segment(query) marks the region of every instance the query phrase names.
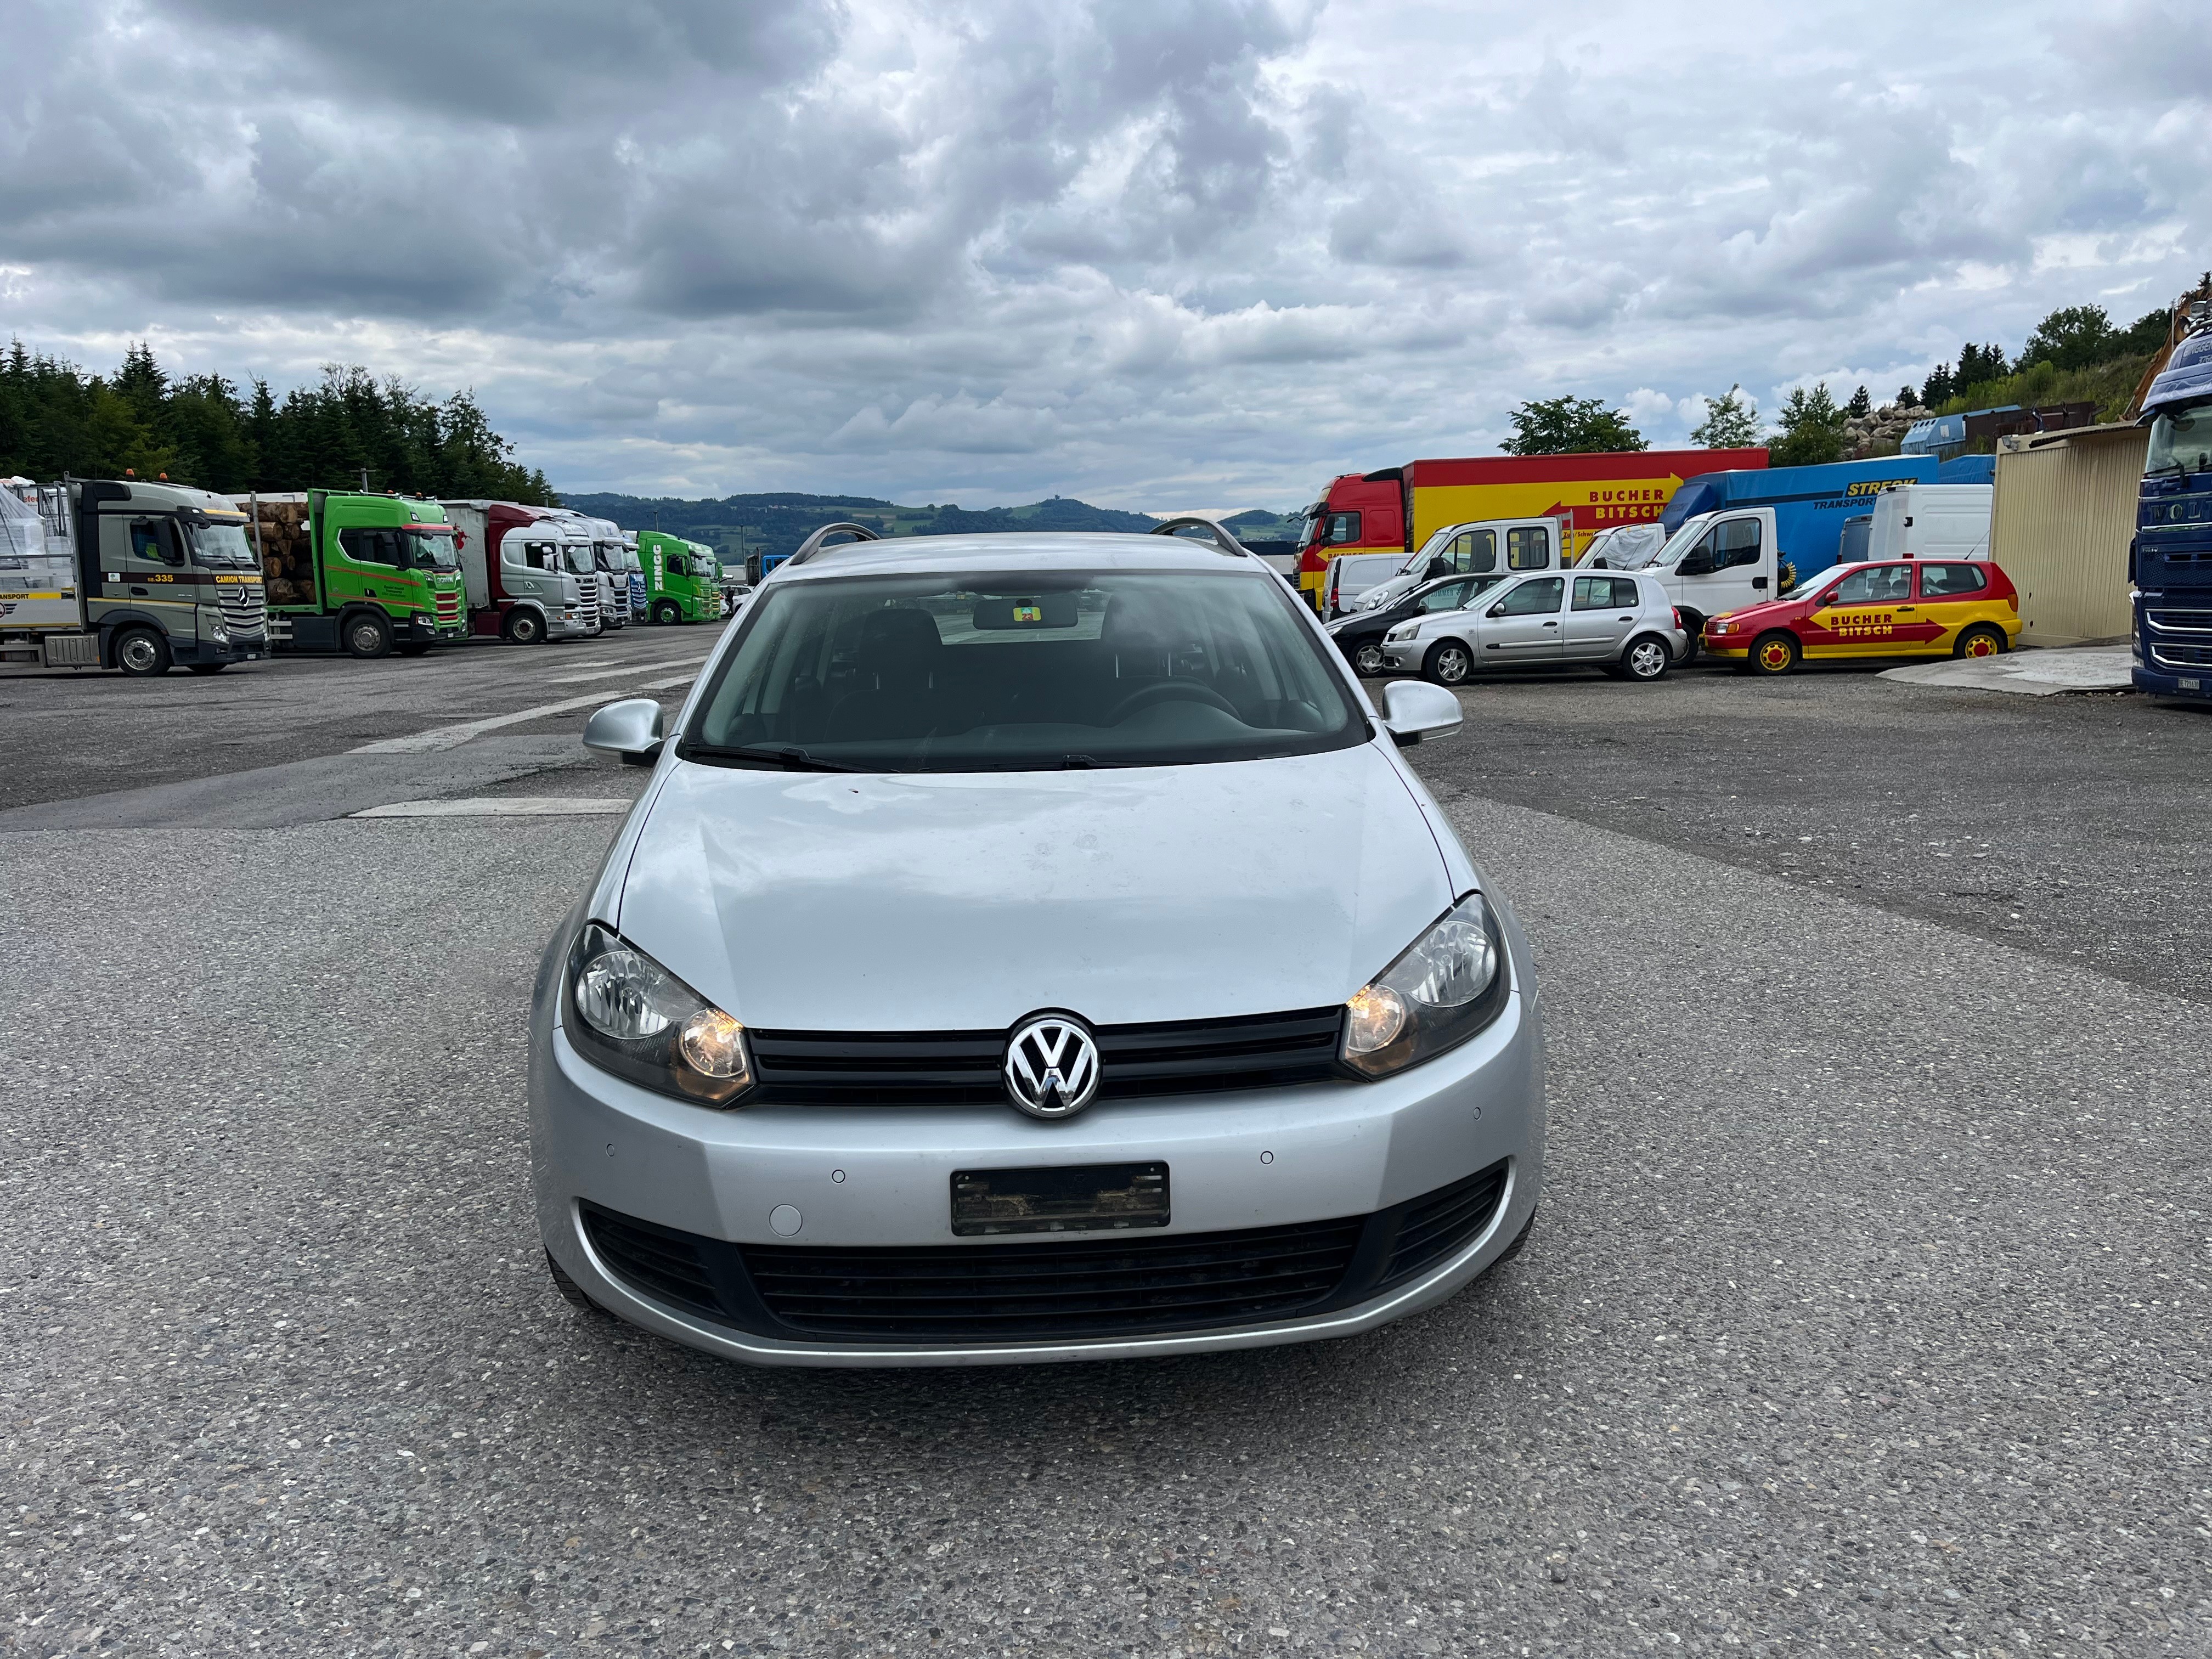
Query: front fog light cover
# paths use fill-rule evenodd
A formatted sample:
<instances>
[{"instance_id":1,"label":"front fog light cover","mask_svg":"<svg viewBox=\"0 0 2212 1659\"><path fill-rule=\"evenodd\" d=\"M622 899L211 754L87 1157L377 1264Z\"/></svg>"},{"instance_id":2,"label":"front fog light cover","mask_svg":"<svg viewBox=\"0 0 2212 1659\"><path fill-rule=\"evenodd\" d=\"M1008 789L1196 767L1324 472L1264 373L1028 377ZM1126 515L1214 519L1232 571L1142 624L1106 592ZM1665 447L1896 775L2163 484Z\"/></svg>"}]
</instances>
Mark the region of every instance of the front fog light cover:
<instances>
[{"instance_id":1,"label":"front fog light cover","mask_svg":"<svg viewBox=\"0 0 2212 1659\"><path fill-rule=\"evenodd\" d=\"M733 1104L753 1081L745 1030L740 1022L701 997L652 958L596 921L580 933L566 975L568 1032L576 1048L596 1065L648 1088L696 1103L721 1107Z\"/></svg>"},{"instance_id":2,"label":"front fog light cover","mask_svg":"<svg viewBox=\"0 0 2212 1659\"><path fill-rule=\"evenodd\" d=\"M1368 1077L1384 1077L1458 1046L1487 1025L1503 1006L1510 980L1502 938L1494 918L1479 892L1462 900L1384 971L1347 1001L1341 1058L1347 1066Z\"/></svg>"}]
</instances>

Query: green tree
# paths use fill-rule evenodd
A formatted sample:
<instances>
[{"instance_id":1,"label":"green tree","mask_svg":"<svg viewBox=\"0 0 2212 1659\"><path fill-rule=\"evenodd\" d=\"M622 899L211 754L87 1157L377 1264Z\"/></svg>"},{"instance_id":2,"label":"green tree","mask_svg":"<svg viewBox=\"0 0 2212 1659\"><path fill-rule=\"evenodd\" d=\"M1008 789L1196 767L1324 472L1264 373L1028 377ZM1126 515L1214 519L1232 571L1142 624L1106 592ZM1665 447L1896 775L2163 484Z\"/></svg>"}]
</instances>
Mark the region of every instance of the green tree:
<instances>
[{"instance_id":1,"label":"green tree","mask_svg":"<svg viewBox=\"0 0 2212 1659\"><path fill-rule=\"evenodd\" d=\"M2163 348L2167 340L2171 324L2171 311L2165 306L2147 313L2117 337L2116 344L2120 353L2126 355L2145 355L2155 353Z\"/></svg>"},{"instance_id":2,"label":"green tree","mask_svg":"<svg viewBox=\"0 0 2212 1659\"><path fill-rule=\"evenodd\" d=\"M1918 398L1911 385L1901 386L1895 396L1893 406L1899 409L1917 406Z\"/></svg>"},{"instance_id":3,"label":"green tree","mask_svg":"<svg viewBox=\"0 0 2212 1659\"><path fill-rule=\"evenodd\" d=\"M1769 443L1771 466L1826 464L1842 459L1845 438L1845 412L1835 402L1825 381L1808 391L1800 386L1790 392L1780 414L1781 429Z\"/></svg>"},{"instance_id":4,"label":"green tree","mask_svg":"<svg viewBox=\"0 0 2212 1659\"><path fill-rule=\"evenodd\" d=\"M1690 434L1691 441L1702 448L1717 449L1752 447L1758 444L1760 428L1758 410L1750 399L1743 395L1738 382L1721 399L1705 395L1705 417Z\"/></svg>"},{"instance_id":5,"label":"green tree","mask_svg":"<svg viewBox=\"0 0 2212 1659\"><path fill-rule=\"evenodd\" d=\"M1846 416L1856 418L1864 417L1869 415L1872 408L1870 394L1867 386L1863 384L1857 387L1845 408Z\"/></svg>"},{"instance_id":6,"label":"green tree","mask_svg":"<svg viewBox=\"0 0 2212 1659\"><path fill-rule=\"evenodd\" d=\"M1502 447L1504 453L1521 456L1565 453L1632 452L1648 448L1646 441L1630 423L1625 411L1609 410L1602 399L1564 396L1553 399L1531 400L1516 407L1507 416L1515 431Z\"/></svg>"},{"instance_id":7,"label":"green tree","mask_svg":"<svg viewBox=\"0 0 2212 1659\"><path fill-rule=\"evenodd\" d=\"M1939 407L1954 395L1954 386L1951 365L1947 362L1937 366L1924 380L1919 396L1919 402L1931 409Z\"/></svg>"},{"instance_id":8,"label":"green tree","mask_svg":"<svg viewBox=\"0 0 2212 1659\"><path fill-rule=\"evenodd\" d=\"M2058 307L2043 319L2021 350L2022 367L2047 361L2061 370L2084 368L2118 355L2120 337L2112 329L2106 308L2093 304Z\"/></svg>"}]
</instances>

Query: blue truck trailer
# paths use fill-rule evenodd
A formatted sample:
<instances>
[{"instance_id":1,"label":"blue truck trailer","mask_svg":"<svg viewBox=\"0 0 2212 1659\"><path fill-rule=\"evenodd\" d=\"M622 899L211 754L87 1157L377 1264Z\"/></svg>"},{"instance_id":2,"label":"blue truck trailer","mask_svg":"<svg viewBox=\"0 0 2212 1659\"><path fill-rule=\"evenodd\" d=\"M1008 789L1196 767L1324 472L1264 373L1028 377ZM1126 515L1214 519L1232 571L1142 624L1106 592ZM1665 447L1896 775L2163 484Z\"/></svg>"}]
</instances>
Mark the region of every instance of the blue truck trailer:
<instances>
[{"instance_id":1,"label":"blue truck trailer","mask_svg":"<svg viewBox=\"0 0 2212 1659\"><path fill-rule=\"evenodd\" d=\"M1936 482L1941 465L1934 456L1900 457L1801 466L1706 473L1686 480L1668 501L1659 520L1669 535L1692 515L1738 507L1774 507L1780 556L1792 565L1799 582L1838 562L1845 520L1870 513L1873 497L1899 484Z\"/></svg>"},{"instance_id":2,"label":"blue truck trailer","mask_svg":"<svg viewBox=\"0 0 2212 1659\"><path fill-rule=\"evenodd\" d=\"M2132 596L2132 680L2137 690L2166 697L2212 701L2212 301L2200 301L2191 308L2191 331L2178 344L2144 397L2141 421L2150 428L2129 564Z\"/></svg>"}]
</instances>

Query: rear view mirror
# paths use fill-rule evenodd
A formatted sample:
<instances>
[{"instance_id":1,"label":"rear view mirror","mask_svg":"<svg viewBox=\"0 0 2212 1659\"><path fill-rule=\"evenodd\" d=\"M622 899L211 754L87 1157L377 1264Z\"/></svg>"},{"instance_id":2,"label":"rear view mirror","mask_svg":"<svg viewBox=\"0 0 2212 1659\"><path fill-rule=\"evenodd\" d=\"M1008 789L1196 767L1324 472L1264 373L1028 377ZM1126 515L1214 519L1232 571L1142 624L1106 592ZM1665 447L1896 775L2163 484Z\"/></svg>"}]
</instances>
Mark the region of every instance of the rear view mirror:
<instances>
[{"instance_id":1,"label":"rear view mirror","mask_svg":"<svg viewBox=\"0 0 2212 1659\"><path fill-rule=\"evenodd\" d=\"M593 752L615 755L629 764L650 765L657 758L665 741L665 713L658 700L638 697L600 708L589 717L583 735L584 745Z\"/></svg>"},{"instance_id":2,"label":"rear view mirror","mask_svg":"<svg viewBox=\"0 0 2212 1659\"><path fill-rule=\"evenodd\" d=\"M1383 725L1399 747L1407 747L1425 740L1456 733L1462 723L1462 710L1456 695L1443 687L1419 680L1398 680L1387 683L1382 690Z\"/></svg>"}]
</instances>

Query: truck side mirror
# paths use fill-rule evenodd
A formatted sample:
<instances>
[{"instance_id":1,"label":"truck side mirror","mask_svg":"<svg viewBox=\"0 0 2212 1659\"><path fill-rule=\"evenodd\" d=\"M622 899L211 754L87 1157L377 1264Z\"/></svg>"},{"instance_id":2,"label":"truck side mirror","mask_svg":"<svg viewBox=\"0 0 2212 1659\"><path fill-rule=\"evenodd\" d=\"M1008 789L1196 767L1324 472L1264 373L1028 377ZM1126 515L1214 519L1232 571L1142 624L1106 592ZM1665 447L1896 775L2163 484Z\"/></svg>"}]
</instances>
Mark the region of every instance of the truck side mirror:
<instances>
[{"instance_id":1,"label":"truck side mirror","mask_svg":"<svg viewBox=\"0 0 2212 1659\"><path fill-rule=\"evenodd\" d=\"M653 698L636 698L610 704L597 710L589 717L583 735L584 745L593 752L617 756L627 764L650 765L656 760L665 740L665 716L660 702Z\"/></svg>"}]
</instances>

